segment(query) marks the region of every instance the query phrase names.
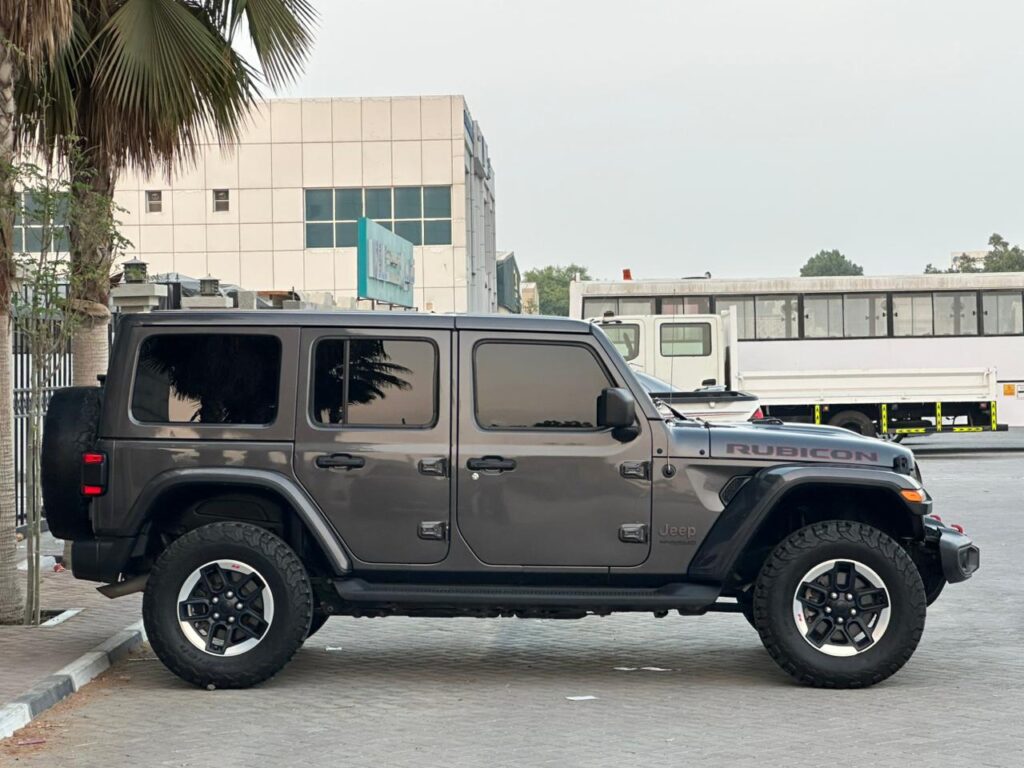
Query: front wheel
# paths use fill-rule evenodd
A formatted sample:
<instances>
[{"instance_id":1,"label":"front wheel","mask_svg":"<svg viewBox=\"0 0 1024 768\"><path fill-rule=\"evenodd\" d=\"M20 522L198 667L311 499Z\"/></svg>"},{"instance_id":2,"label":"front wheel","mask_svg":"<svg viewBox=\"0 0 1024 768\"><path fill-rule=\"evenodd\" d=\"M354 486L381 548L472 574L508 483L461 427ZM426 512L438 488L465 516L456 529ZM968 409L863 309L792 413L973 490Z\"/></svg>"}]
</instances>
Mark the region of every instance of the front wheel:
<instances>
[{"instance_id":1,"label":"front wheel","mask_svg":"<svg viewBox=\"0 0 1024 768\"><path fill-rule=\"evenodd\" d=\"M924 630L927 597L918 570L903 548L884 533L868 525L846 521L831 521L810 525L792 534L776 548L764 565L755 586L753 602L755 625L767 650L783 670L802 683L826 688L853 688L871 686L897 672L911 657Z\"/></svg>"},{"instance_id":2,"label":"front wheel","mask_svg":"<svg viewBox=\"0 0 1024 768\"><path fill-rule=\"evenodd\" d=\"M298 556L283 540L265 529L243 523L223 522L200 527L173 541L156 562L148 580L143 601L143 617L150 645L164 664L181 678L200 687L244 688L266 680L282 668L301 645L310 628L313 611L313 595L308 575Z\"/></svg>"}]
</instances>

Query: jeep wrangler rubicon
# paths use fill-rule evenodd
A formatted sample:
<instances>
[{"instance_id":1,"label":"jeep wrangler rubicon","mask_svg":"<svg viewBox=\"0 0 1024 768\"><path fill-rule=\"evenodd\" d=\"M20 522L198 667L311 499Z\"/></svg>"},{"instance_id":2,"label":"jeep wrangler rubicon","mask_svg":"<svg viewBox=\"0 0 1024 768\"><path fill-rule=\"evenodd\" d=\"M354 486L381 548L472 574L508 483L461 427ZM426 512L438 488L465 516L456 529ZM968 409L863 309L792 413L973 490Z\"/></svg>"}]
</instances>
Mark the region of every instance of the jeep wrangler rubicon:
<instances>
[{"instance_id":1,"label":"jeep wrangler rubicon","mask_svg":"<svg viewBox=\"0 0 1024 768\"><path fill-rule=\"evenodd\" d=\"M151 647L170 670L198 686L245 687L267 680L332 616L529 617L568 619L623 611L699 615L713 610L742 612L779 666L803 684L842 688L872 685L897 671L912 655L924 629L926 608L948 583L968 579L979 566L979 551L969 538L935 518L910 450L834 428L761 423L713 424L690 420L649 397L599 326L567 319L398 313L174 312L127 316L118 325L109 372L101 386L59 390L50 403L44 432L43 485L46 516L53 534L73 541L73 573L113 597L144 590L143 616Z\"/></svg>"}]
</instances>

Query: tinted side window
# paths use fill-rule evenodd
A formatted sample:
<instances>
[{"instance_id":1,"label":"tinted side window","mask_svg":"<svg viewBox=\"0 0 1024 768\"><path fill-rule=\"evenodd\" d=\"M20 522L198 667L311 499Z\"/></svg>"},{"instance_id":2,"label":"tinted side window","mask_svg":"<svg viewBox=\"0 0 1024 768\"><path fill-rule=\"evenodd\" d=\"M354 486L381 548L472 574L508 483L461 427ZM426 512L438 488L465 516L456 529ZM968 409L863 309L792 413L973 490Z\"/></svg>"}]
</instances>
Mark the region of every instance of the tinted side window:
<instances>
[{"instance_id":1,"label":"tinted side window","mask_svg":"<svg viewBox=\"0 0 1024 768\"><path fill-rule=\"evenodd\" d=\"M709 323L689 323L685 324L665 324L661 326L660 340L661 354L666 357L683 356L706 356L710 354L711 348L711 327Z\"/></svg>"},{"instance_id":2,"label":"tinted side window","mask_svg":"<svg viewBox=\"0 0 1024 768\"><path fill-rule=\"evenodd\" d=\"M131 411L136 421L148 423L188 423L267 425L276 419L281 361L281 345L277 338L266 335L212 334L161 334L147 337L141 346L133 387Z\"/></svg>"},{"instance_id":3,"label":"tinted side window","mask_svg":"<svg viewBox=\"0 0 1024 768\"><path fill-rule=\"evenodd\" d=\"M578 345L486 342L477 346L474 353L475 399L476 417L480 426L486 429L595 429L597 400L603 389L611 386L608 376L595 356L588 348Z\"/></svg>"},{"instance_id":4,"label":"tinted side window","mask_svg":"<svg viewBox=\"0 0 1024 768\"><path fill-rule=\"evenodd\" d=\"M360 339L328 339L318 342L315 350L313 396L313 418L321 424L406 427L421 427L431 425L436 419L437 353L433 344L424 340Z\"/></svg>"}]
</instances>

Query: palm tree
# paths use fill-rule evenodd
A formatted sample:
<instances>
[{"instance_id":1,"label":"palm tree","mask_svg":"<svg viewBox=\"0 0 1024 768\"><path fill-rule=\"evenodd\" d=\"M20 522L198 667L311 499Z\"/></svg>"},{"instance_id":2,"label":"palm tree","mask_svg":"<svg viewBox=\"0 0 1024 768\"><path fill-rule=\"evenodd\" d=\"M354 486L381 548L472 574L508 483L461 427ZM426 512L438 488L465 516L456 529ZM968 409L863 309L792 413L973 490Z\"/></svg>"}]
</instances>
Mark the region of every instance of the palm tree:
<instances>
[{"instance_id":1,"label":"palm tree","mask_svg":"<svg viewBox=\"0 0 1024 768\"><path fill-rule=\"evenodd\" d=\"M311 44L315 13L309 0L73 0L74 18L71 38L60 59L46 70L44 88L34 88L24 79L18 93L20 136L36 143L44 157L60 151L63 138L77 136L81 166L73 171L76 179L102 195L111 195L120 171L130 164L148 173L159 168L170 174L175 166L192 162L204 137L214 135L223 145L234 142L264 83L273 89L292 79L300 71ZM109 284L111 244L88 242L73 215L69 223L72 269L85 276L83 298L75 306L83 321L73 344L75 385L95 385L97 375L106 373ZM255 52L258 68L242 56L235 46L243 35Z\"/></svg>"},{"instance_id":2,"label":"palm tree","mask_svg":"<svg viewBox=\"0 0 1024 768\"><path fill-rule=\"evenodd\" d=\"M13 421L12 345L10 309L15 267L13 248L15 133L15 84L21 75L30 80L39 76L44 65L52 60L70 33L72 0L0 0L0 334L0 623L15 623L23 617L21 585L16 566L15 518L15 482Z\"/></svg>"}]
</instances>

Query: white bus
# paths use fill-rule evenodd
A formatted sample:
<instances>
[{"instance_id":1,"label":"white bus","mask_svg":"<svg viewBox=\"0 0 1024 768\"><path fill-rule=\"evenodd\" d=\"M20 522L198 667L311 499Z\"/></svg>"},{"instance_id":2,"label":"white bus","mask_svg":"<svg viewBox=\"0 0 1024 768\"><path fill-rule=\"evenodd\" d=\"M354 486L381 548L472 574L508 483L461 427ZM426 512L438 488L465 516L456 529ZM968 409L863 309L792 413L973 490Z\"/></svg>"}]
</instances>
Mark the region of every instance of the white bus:
<instances>
[{"instance_id":1,"label":"white bus","mask_svg":"<svg viewBox=\"0 0 1024 768\"><path fill-rule=\"evenodd\" d=\"M760 397L766 413L790 420L828 422L830 413L845 404L820 397L774 402L754 387L755 382L772 380L758 373L786 374L855 372L994 371L994 400L981 412L958 418L955 406L944 409L942 401L927 404L928 416L899 431L906 433L922 433L942 430L979 431L997 425L1024 426L1024 272L899 276L756 279L675 279L573 282L570 291L570 316L586 319L634 315L720 315L725 312L735 319L738 358L743 371L738 383ZM905 393L896 391L875 397L877 409L861 409L878 425L888 420L890 404L906 403Z\"/></svg>"}]
</instances>

